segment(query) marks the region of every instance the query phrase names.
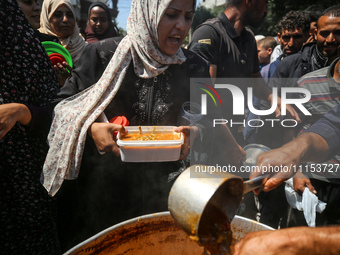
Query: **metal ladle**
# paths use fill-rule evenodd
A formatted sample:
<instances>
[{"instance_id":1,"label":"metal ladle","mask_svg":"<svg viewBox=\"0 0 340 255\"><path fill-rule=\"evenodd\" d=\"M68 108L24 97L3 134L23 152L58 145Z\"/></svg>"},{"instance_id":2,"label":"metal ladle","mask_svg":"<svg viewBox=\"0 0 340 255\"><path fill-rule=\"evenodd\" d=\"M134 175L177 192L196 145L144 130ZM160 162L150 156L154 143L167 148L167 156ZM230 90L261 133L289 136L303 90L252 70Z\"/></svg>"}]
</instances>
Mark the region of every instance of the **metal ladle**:
<instances>
[{"instance_id":1,"label":"metal ladle","mask_svg":"<svg viewBox=\"0 0 340 255\"><path fill-rule=\"evenodd\" d=\"M264 179L268 177L267 175L263 176L259 176L254 179L243 182L242 178L229 173L219 173L215 171L215 174L201 172L197 175L197 169L203 169L207 167L202 165L195 165L186 169L176 180L171 189L168 201L168 207L171 214L175 220L187 233L187 234L195 239L200 237L199 232L199 228L201 228L202 216L208 204L218 208L225 216L230 223L233 219L241 202L243 195L250 191L260 187Z\"/></svg>"},{"instance_id":2,"label":"metal ladle","mask_svg":"<svg viewBox=\"0 0 340 255\"><path fill-rule=\"evenodd\" d=\"M191 238L202 243L202 239L213 231L214 226L228 224L232 221L238 209L244 195L250 191L262 186L263 181L269 175L261 175L251 180L245 181L240 177L227 172L226 173L219 171L213 166L195 165L186 169L176 180L172 187L169 195L168 204L169 211L175 220ZM245 165L252 166L256 165L256 157L263 152L271 149L262 145L252 144L244 148L247 154Z\"/></svg>"}]
</instances>

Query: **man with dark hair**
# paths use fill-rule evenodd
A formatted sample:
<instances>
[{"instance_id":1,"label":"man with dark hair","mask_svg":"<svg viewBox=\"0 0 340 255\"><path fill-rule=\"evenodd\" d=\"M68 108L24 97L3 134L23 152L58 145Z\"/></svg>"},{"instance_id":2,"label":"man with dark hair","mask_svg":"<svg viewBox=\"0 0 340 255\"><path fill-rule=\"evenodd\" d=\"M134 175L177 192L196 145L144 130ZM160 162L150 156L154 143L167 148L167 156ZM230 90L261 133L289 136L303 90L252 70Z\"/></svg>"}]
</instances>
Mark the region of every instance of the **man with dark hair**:
<instances>
[{"instance_id":1,"label":"man with dark hair","mask_svg":"<svg viewBox=\"0 0 340 255\"><path fill-rule=\"evenodd\" d=\"M340 9L334 8L326 11L318 20L317 29L314 33L316 42L308 43L304 45L301 51L296 54L284 58L278 66L274 74L270 80L269 85L273 87L293 87L297 86L297 79L308 73L318 70L325 66L329 66L337 57L337 50L340 44ZM315 77L308 76L300 87L308 89L312 94L312 101L306 106L313 115L313 120L317 117L315 113L322 110L329 109L336 101L336 96L329 96L326 91L328 87L318 85L316 87ZM287 128L283 128L279 126L275 126L275 128L270 127L270 130L266 129L259 129L256 138L256 142L267 145L272 148L276 148L281 146L295 137L297 129ZM286 222L290 225L295 224L300 224L299 214L291 211L292 218ZM327 186L324 190L331 189L326 185L313 182L313 186L317 183L317 188L320 189ZM336 93L338 89L336 86L331 86L330 90ZM299 183L306 183L306 179L298 178ZM270 196L270 192L264 196L266 197ZM293 79L282 79L284 78L295 78ZM296 184L296 186L301 186L301 184Z\"/></svg>"},{"instance_id":2,"label":"man with dark hair","mask_svg":"<svg viewBox=\"0 0 340 255\"><path fill-rule=\"evenodd\" d=\"M257 166L263 166L269 169L277 169L276 166L281 169L287 169L287 171L276 172L266 180L263 186L263 190L267 192L280 186L286 180L293 176L295 172L303 162L322 162L330 158L340 152L340 103L294 140L277 149L266 152L258 156L257 161ZM247 234L235 247L234 255L249 254L276 254L278 249L284 249L290 252L286 254L339 254L340 250L340 245L339 241L340 235L340 226L333 224L329 226L322 226L313 228L307 227L295 227L272 231L268 231L264 232L260 231ZM340 81L340 65L336 64L333 75L334 80L339 83ZM339 215L339 203L336 203L332 208L334 215ZM251 174L251 179L262 173L257 171ZM328 168L324 170L339 174L339 171ZM317 166L321 164L314 164Z\"/></svg>"},{"instance_id":3,"label":"man with dark hair","mask_svg":"<svg viewBox=\"0 0 340 255\"><path fill-rule=\"evenodd\" d=\"M277 87L280 93L280 88L287 87L297 87L297 79L301 77L305 74L329 65L336 57L336 46L340 43L336 41L335 36L331 36L337 31L339 24L336 18L335 10L324 14L319 18L317 31L314 32L316 42L304 44L307 38L310 25L308 17L305 13L293 11L289 12L282 20L279 25L282 34L278 34L279 41L283 51L283 55L276 60L277 66L275 71L269 80L269 87ZM257 129L255 137L255 143L263 144L273 149L281 146L292 139L295 136L293 128L286 128L279 125L275 124L273 125L265 125ZM262 222L272 226L277 220L273 217L274 213L278 213L280 218L284 219L286 215L283 208L279 210L273 210L278 195L283 188L281 185L280 190L272 191L276 194L266 193L260 193L263 198L259 200L263 203L262 210ZM262 101L261 106L262 109L268 109L270 104ZM295 28L298 23L299 29ZM282 207L283 203L277 205ZM302 47L300 52L298 47ZM271 63L271 67L276 63ZM273 202L268 203L271 199Z\"/></svg>"},{"instance_id":4,"label":"man with dark hair","mask_svg":"<svg viewBox=\"0 0 340 255\"><path fill-rule=\"evenodd\" d=\"M259 71L259 62L257 52L257 47L253 32L245 26L249 26L257 27L263 22L268 11L268 0L235 0L229 1L225 10L218 18L211 19L205 22L196 28L189 45L189 49L195 52L206 60L210 62L210 74L212 78L256 78L252 84L255 96L272 104L273 97L272 93L264 81ZM231 116L231 105L232 100L225 100L223 107L223 118L228 119L232 118L237 122L245 116ZM234 125L230 130L239 144L243 145L244 141L242 129ZM289 113L295 118L296 114L290 106ZM246 90L245 85L237 85L245 92ZM278 107L280 107L281 103L280 98L278 100Z\"/></svg>"},{"instance_id":5,"label":"man with dark hair","mask_svg":"<svg viewBox=\"0 0 340 255\"><path fill-rule=\"evenodd\" d=\"M256 76L259 72L256 43L253 32L245 26L249 25L257 28L263 21L268 11L267 0L237 0L235 1L228 1L227 9L217 18L211 19L198 26L193 34L192 39L189 45L189 49L195 52L211 63L210 68L210 73L212 78L231 77L249 77Z\"/></svg>"},{"instance_id":6,"label":"man with dark hair","mask_svg":"<svg viewBox=\"0 0 340 255\"><path fill-rule=\"evenodd\" d=\"M275 78L299 78L308 73L330 65L337 57L337 48L340 42L338 27L339 27L338 19L340 16L340 9L335 9L324 13L318 20L317 25L317 30L314 32L315 42L305 44L298 53L285 58L281 61L272 77ZM270 83L270 87L283 87L279 82L283 80L277 79L272 79ZM296 83L291 83L284 85L288 86L296 86Z\"/></svg>"},{"instance_id":7,"label":"man with dark hair","mask_svg":"<svg viewBox=\"0 0 340 255\"><path fill-rule=\"evenodd\" d=\"M231 0L224 11L219 17L208 20L196 28L188 48L210 62L210 74L213 79L218 78L255 78L251 84L255 96L272 104L273 97L272 93L260 74L259 67L259 62L257 52L257 47L253 32L245 26L258 27L264 20L268 11L268 0ZM228 98L231 95L225 95L223 102L222 113L224 119L232 119L236 122L240 122L244 120L245 116L239 115L232 116L232 105L233 100ZM230 130L238 143L242 146L245 144L243 133L243 129L239 125L230 126ZM247 88L245 84L235 84L245 93ZM289 112L293 118L297 117L295 111L290 107ZM250 215L251 208L244 211L248 213L247 217L255 218L255 215ZM280 98L278 98L278 109L281 104Z\"/></svg>"},{"instance_id":8,"label":"man with dark hair","mask_svg":"<svg viewBox=\"0 0 340 255\"><path fill-rule=\"evenodd\" d=\"M261 69L261 74L265 81L268 83L270 79L273 75L277 67L281 60L290 55L297 53L302 47L308 38L308 33L310 24L310 20L309 16L305 13L300 11L290 11L282 18L278 25L278 29L277 37L280 49L282 53L276 60L269 64L265 66ZM245 137L248 142L255 142L259 143L264 144L272 148L280 145L281 141L279 137L267 136L267 132L271 132L272 126L263 126L265 127L255 129L257 130L254 134L254 128L252 132L245 133ZM254 101L257 102L258 107L263 108L268 108L271 106L266 102L262 100L261 105L256 98ZM250 130L249 126L246 124L246 130Z\"/></svg>"},{"instance_id":9,"label":"man with dark hair","mask_svg":"<svg viewBox=\"0 0 340 255\"><path fill-rule=\"evenodd\" d=\"M275 172L271 177L267 179L263 185L263 190L266 192L278 187L286 180L294 175L299 166L303 162L321 162L326 160L340 151L340 105L337 105L321 119L313 125L305 132L289 143L277 149L260 154L257 159L257 166L264 166L268 169L277 169L276 166L281 169L287 169L290 171ZM235 245L234 255L249 254L255 255L260 254L277 254L278 250L286 250L285 254L297 255L304 254L311 254L315 255L320 254L340 254L340 245L339 241L340 235L340 225L331 225L326 227L322 226L313 228L309 227L295 227L271 231L260 231L247 234L240 242ZM252 174L251 179L262 173L257 171ZM339 207L337 203L334 213L339 215ZM337 79L339 80L339 74Z\"/></svg>"},{"instance_id":10,"label":"man with dark hair","mask_svg":"<svg viewBox=\"0 0 340 255\"><path fill-rule=\"evenodd\" d=\"M323 190L318 188L318 197L323 200L326 197L330 199L323 214L327 213L330 217L323 224L330 224L330 226L313 228L305 227L295 227L272 231L252 233L243 238L235 247L234 254L275 254L280 247L284 247L283 249L289 250L289 254L339 254L340 250L339 240L340 234L339 222L331 221L339 217L339 188L331 184L326 184ZM338 104L328 112L320 119L294 140L277 149L266 152L258 156L257 161L257 166L271 166L274 170L276 166L280 166L280 169L286 169L290 171L278 172L269 177L263 185L263 190L267 192L278 187L286 180L294 175L296 171L303 162L323 162L330 159L340 152L340 104ZM333 88L340 83L340 59L333 62L331 66L306 75L301 79L301 83L306 82L311 86L316 82L321 86ZM314 171L317 173L332 176L334 181L339 181L339 171L321 164L313 164L317 167L322 165L323 171ZM255 178L258 173L255 172L251 174L251 178ZM340 57L340 45L338 48L338 54ZM309 170L305 172L314 172Z\"/></svg>"},{"instance_id":11,"label":"man with dark hair","mask_svg":"<svg viewBox=\"0 0 340 255\"><path fill-rule=\"evenodd\" d=\"M219 17L211 19L198 26L194 32L188 48L210 62L210 74L213 79L218 78L223 78L260 77L259 66L259 62L257 54L257 47L253 32L245 25L250 25L256 27L262 23L268 11L267 0L233 0L228 2L227 7L223 13L221 13ZM270 102L271 91L264 82L254 87L254 92L257 97ZM224 100L223 115L224 119L232 119L240 122L243 116L236 120L236 117L231 115L232 104L231 106L232 99L228 98ZM243 134L238 127L234 126L229 128L238 143L243 146L244 141ZM243 92L247 89L243 87ZM242 89L242 85L238 85Z\"/></svg>"},{"instance_id":12,"label":"man with dark hair","mask_svg":"<svg viewBox=\"0 0 340 255\"><path fill-rule=\"evenodd\" d=\"M303 117L301 125L297 126L297 131L303 132L330 110L340 104L339 94L340 90L339 78L340 76L340 63L339 58L329 66L309 73L303 76L298 82L298 86L307 90L312 94L312 99L303 106L313 115ZM338 176L337 173L313 172L313 168L315 164L306 163L305 169L309 169L306 174L310 178L310 182L316 189L318 191L319 199L327 203L326 209L322 214L317 216L317 225L340 224L340 210L339 206L340 198L340 179L336 177ZM298 174L294 179L294 188L298 193L302 193L306 186L306 180L302 178L302 174ZM293 221L293 224L302 225L307 225L303 215L300 211L293 210L291 213ZM336 168L340 162L340 154L338 154L327 161L320 163L329 169ZM340 16L338 19L339 26L336 30L340 31ZM338 56L340 56L340 45L338 48Z\"/></svg>"},{"instance_id":13,"label":"man with dark hair","mask_svg":"<svg viewBox=\"0 0 340 255\"><path fill-rule=\"evenodd\" d=\"M263 78L268 78L272 77L273 73L274 73L276 68L283 58L296 53L300 50L308 38L308 34L310 26L310 20L309 16L305 13L300 11L290 11L285 15L279 23L278 26L279 31L277 35L278 40L282 53L277 59L270 64L269 68L268 77Z\"/></svg>"},{"instance_id":14,"label":"man with dark hair","mask_svg":"<svg viewBox=\"0 0 340 255\"><path fill-rule=\"evenodd\" d=\"M279 63L269 82L269 87L277 87L279 92L282 87L297 87L297 80L307 73L311 72L330 65L337 57L337 48L340 44L340 26L339 21L340 13L340 9L333 8L332 10L326 10L318 20L317 25L317 30L314 31L315 42L304 44L301 50L297 53L283 58ZM275 128L270 128L269 132L267 128L258 129L257 138L256 142L264 144L271 148L275 148L279 147L284 143L289 141L293 134L290 132L285 132L285 135L282 134L283 130L278 126ZM261 105L261 109L269 109L269 104L262 100Z\"/></svg>"}]
</instances>

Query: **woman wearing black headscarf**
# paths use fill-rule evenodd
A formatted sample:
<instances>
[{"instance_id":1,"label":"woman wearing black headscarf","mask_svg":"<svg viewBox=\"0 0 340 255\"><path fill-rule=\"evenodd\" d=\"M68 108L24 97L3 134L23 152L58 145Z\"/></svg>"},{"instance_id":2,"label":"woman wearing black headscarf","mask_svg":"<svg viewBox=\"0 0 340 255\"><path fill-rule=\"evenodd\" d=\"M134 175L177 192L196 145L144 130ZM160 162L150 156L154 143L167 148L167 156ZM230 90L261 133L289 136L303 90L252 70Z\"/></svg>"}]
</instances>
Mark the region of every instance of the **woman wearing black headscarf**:
<instances>
[{"instance_id":1,"label":"woman wearing black headscarf","mask_svg":"<svg viewBox=\"0 0 340 255\"><path fill-rule=\"evenodd\" d=\"M94 42L108 38L118 36L119 34L118 30L114 24L113 24L111 15L108 6L101 2L97 2L90 5L88 13L89 20L85 32L85 38L88 43Z\"/></svg>"},{"instance_id":2,"label":"woman wearing black headscarf","mask_svg":"<svg viewBox=\"0 0 340 255\"><path fill-rule=\"evenodd\" d=\"M2 35L0 39L0 168L0 227L1 231L0 238L1 254L60 254L60 249L57 237L56 226L52 213L53 209L52 200L39 182L39 177L48 147L46 142L46 138L50 123L47 105L58 91L59 85L52 65L34 30L29 24L19 6L15 0L3 0L0 7L0 30Z\"/></svg>"}]
</instances>

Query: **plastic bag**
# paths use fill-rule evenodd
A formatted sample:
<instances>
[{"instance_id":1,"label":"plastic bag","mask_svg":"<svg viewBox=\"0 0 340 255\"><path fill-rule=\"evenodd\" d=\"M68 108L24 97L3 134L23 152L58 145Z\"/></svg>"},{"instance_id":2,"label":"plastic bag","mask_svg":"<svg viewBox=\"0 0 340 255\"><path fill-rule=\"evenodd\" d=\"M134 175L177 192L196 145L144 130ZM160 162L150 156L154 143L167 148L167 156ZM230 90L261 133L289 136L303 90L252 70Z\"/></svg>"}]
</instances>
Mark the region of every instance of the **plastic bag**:
<instances>
[{"instance_id":1,"label":"plastic bag","mask_svg":"<svg viewBox=\"0 0 340 255\"><path fill-rule=\"evenodd\" d=\"M321 213L325 208L327 204L327 203L320 201L316 195L314 194L306 187L301 197L294 189L293 186L293 178L290 178L290 179L286 181L285 192L288 203L294 208L300 210L298 211L303 211L305 219L309 227L315 227L316 212Z\"/></svg>"}]
</instances>

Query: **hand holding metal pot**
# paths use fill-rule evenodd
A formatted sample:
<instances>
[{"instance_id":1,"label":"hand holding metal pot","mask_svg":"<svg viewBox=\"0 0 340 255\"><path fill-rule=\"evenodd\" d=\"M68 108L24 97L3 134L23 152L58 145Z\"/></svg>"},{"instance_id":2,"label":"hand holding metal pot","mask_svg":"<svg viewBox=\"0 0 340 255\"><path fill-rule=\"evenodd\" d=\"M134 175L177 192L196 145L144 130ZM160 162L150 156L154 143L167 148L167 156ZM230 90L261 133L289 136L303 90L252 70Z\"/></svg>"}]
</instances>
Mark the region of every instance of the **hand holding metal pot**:
<instances>
[{"instance_id":1,"label":"hand holding metal pot","mask_svg":"<svg viewBox=\"0 0 340 255\"><path fill-rule=\"evenodd\" d=\"M263 173L267 173L271 174L270 179L264 181L263 190L266 192L271 190L277 187L286 180L293 176L298 168L299 163L294 152L286 151L276 149L264 153L258 156L257 160L257 164L259 171L257 171L250 173L250 179L255 178ZM259 190L255 190L255 192L257 195Z\"/></svg>"}]
</instances>

